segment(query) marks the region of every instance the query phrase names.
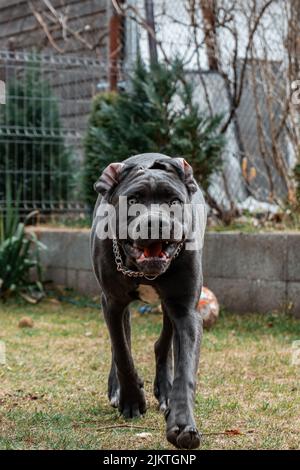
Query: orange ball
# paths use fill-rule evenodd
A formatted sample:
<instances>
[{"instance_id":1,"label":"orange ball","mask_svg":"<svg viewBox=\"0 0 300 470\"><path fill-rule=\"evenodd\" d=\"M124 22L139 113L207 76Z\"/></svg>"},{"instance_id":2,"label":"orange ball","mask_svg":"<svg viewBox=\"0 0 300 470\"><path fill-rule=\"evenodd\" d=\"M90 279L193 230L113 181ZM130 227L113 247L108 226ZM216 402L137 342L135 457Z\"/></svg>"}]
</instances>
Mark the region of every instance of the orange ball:
<instances>
[{"instance_id":1,"label":"orange ball","mask_svg":"<svg viewBox=\"0 0 300 470\"><path fill-rule=\"evenodd\" d=\"M213 292L206 287L202 287L201 295L198 303L197 308L203 319L203 324L204 328L209 328L216 322L219 315L219 304L217 299Z\"/></svg>"}]
</instances>

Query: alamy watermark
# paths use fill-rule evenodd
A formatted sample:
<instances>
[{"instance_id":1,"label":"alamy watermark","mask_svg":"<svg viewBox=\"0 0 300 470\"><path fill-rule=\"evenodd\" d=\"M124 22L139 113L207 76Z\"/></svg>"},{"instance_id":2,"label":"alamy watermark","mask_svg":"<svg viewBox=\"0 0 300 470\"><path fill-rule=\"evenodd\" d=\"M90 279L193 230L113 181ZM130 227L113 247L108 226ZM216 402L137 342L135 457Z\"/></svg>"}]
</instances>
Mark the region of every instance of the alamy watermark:
<instances>
[{"instance_id":1,"label":"alamy watermark","mask_svg":"<svg viewBox=\"0 0 300 470\"><path fill-rule=\"evenodd\" d=\"M97 220L96 233L99 239L103 240L108 238L113 239L125 240L129 239L134 241L139 239L166 240L186 240L186 250L197 250L202 248L206 222L206 208L205 203L199 204L171 203L153 204L148 206L137 203L130 205L130 199L125 196L120 196L117 206L107 203L101 203L97 210Z\"/></svg>"},{"instance_id":2,"label":"alamy watermark","mask_svg":"<svg viewBox=\"0 0 300 470\"><path fill-rule=\"evenodd\" d=\"M0 104L5 104L6 102L6 86L4 81L0 80Z\"/></svg>"}]
</instances>

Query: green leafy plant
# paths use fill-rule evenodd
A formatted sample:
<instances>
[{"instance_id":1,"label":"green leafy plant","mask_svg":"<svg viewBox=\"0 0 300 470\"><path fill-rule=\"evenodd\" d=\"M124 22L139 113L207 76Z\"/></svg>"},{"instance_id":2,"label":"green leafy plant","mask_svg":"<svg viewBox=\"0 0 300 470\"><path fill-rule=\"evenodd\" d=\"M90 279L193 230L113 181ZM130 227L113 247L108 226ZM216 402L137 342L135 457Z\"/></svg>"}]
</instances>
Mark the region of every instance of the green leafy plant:
<instances>
[{"instance_id":1,"label":"green leafy plant","mask_svg":"<svg viewBox=\"0 0 300 470\"><path fill-rule=\"evenodd\" d=\"M95 97L85 140L84 190L87 203L92 206L96 200L93 185L99 174L109 163L122 160L134 154L149 152L161 152L174 157L183 156L193 165L195 176L205 190L208 186L211 174L219 169L221 165L221 151L224 145L224 139L219 130L222 115L218 115L211 117L202 112L194 97L194 88L192 80L187 79L182 63L176 59L170 66L163 64L152 65L149 70L142 62L138 60L133 76L129 80L128 91L119 94L113 93L104 93Z\"/></svg>"},{"instance_id":2,"label":"green leafy plant","mask_svg":"<svg viewBox=\"0 0 300 470\"><path fill-rule=\"evenodd\" d=\"M46 247L38 241L34 233L26 233L25 229L25 225L32 215L28 215L23 223L20 220L18 208L13 205L10 184L6 184L6 209L0 212L0 299L5 300L10 296L17 293L30 302L34 303L42 297L44 292L41 280L41 267L39 257L40 250ZM32 280L33 275L35 275L36 280Z\"/></svg>"},{"instance_id":3,"label":"green leafy plant","mask_svg":"<svg viewBox=\"0 0 300 470\"><path fill-rule=\"evenodd\" d=\"M7 80L7 97L5 106L0 106L0 199L4 200L6 192L6 174L13 175L11 190L14 198L19 190L20 204L25 203L27 207L38 207L42 204L54 201L61 202L67 198L71 172L70 167L70 150L66 147L62 133L62 126L59 113L58 102L47 79L42 71L41 63L37 55L33 54L31 59L26 66L22 74Z\"/></svg>"}]
</instances>

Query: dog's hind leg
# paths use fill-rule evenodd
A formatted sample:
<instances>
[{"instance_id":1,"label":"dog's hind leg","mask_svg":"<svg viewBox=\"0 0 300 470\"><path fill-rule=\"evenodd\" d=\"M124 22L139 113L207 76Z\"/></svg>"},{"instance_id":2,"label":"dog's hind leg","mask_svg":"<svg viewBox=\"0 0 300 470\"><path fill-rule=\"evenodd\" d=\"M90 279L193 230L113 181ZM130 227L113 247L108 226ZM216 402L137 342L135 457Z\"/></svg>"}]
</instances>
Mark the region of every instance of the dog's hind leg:
<instances>
[{"instance_id":1,"label":"dog's hind leg","mask_svg":"<svg viewBox=\"0 0 300 470\"><path fill-rule=\"evenodd\" d=\"M120 302L112 299L107 300L103 295L103 309L105 318L110 334L112 345L112 365L109 377L109 396L111 401L115 398L114 406L117 406L125 418L130 418L137 417L146 411L146 404L141 380L136 372L131 354L130 327L130 316L129 311L126 305L120 306Z\"/></svg>"},{"instance_id":2,"label":"dog's hind leg","mask_svg":"<svg viewBox=\"0 0 300 470\"><path fill-rule=\"evenodd\" d=\"M159 338L156 342L154 347L156 362L156 374L154 384L154 394L159 403L160 410L164 412L167 410L169 397L172 386L173 378L172 344L173 330L172 324L168 316L164 312L163 319L163 327Z\"/></svg>"}]
</instances>

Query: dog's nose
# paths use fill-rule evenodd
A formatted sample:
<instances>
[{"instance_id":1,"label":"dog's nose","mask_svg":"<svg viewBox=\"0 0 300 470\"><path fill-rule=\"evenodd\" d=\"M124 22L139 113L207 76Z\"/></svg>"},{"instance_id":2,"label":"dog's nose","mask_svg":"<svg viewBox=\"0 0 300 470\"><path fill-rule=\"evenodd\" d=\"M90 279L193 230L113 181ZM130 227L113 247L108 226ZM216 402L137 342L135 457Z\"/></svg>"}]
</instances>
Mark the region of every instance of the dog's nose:
<instances>
[{"instance_id":1,"label":"dog's nose","mask_svg":"<svg viewBox=\"0 0 300 470\"><path fill-rule=\"evenodd\" d=\"M176 236L175 225L175 221L162 212L154 211L156 212L149 212L138 217L134 223L130 227L131 232L130 236L136 240L138 240L140 245L140 240L151 243L151 242L159 240L170 240L180 238L182 238L181 232L178 237Z\"/></svg>"},{"instance_id":2,"label":"dog's nose","mask_svg":"<svg viewBox=\"0 0 300 470\"><path fill-rule=\"evenodd\" d=\"M150 217L144 221L144 225L141 229L141 236L137 238L137 243L138 241L139 246L144 247L149 246L155 241L165 239L169 239L171 235L171 231L169 222L160 217Z\"/></svg>"},{"instance_id":3,"label":"dog's nose","mask_svg":"<svg viewBox=\"0 0 300 470\"><path fill-rule=\"evenodd\" d=\"M170 222L164 218L164 214L156 214L154 215L150 215L148 218L148 234L149 238L161 238L163 235L165 230L171 229L170 228Z\"/></svg>"},{"instance_id":4,"label":"dog's nose","mask_svg":"<svg viewBox=\"0 0 300 470\"><path fill-rule=\"evenodd\" d=\"M162 237L163 233L167 231L170 224L170 221L165 217L163 213L156 211L149 211L136 218L132 225L133 228L136 233L140 233L142 235L138 238L151 239L158 239Z\"/></svg>"}]
</instances>

